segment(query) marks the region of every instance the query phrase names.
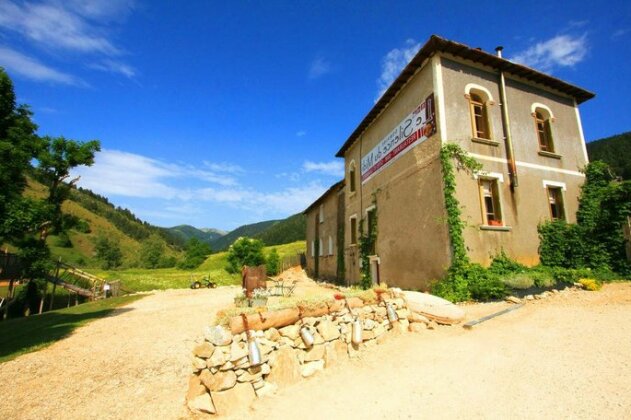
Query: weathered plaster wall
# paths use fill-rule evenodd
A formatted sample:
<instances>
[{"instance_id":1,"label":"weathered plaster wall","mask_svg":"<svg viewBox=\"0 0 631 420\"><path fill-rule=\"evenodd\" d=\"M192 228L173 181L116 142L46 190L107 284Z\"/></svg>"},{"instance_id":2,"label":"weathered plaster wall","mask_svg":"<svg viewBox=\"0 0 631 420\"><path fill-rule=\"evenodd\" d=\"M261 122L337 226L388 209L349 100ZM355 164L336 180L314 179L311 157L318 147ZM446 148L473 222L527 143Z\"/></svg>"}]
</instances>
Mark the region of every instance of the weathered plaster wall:
<instances>
[{"instance_id":1,"label":"weathered plaster wall","mask_svg":"<svg viewBox=\"0 0 631 420\"><path fill-rule=\"evenodd\" d=\"M530 265L538 263L538 245L537 224L550 218L547 194L543 184L544 180L564 183L567 188L564 192L565 211L568 222L574 222L578 203L578 195L584 179L578 172L586 163L581 135L573 100L511 79L507 79L507 98L513 143L519 181L519 185L514 191L510 189L499 96L499 75L489 70L443 58L442 63L447 120L447 140L458 143L483 164L485 171L502 174L504 182L500 183L502 208L504 224L511 229L507 231L480 230L482 223L481 204L477 181L461 172L457 178L457 197L463 206L463 214L469 226L465 231L465 242L472 261L488 264L491 257L503 249L514 259ZM487 88L496 104L489 106L489 116L493 139L497 141L497 145L480 144L472 141L472 133L469 104L465 94L465 88L471 82ZM531 114L531 105L536 102L542 103L551 109L555 118L552 127L556 153L560 155L560 159L540 155L534 120Z\"/></svg>"},{"instance_id":2,"label":"weathered plaster wall","mask_svg":"<svg viewBox=\"0 0 631 420\"><path fill-rule=\"evenodd\" d=\"M366 211L376 198L378 225L376 252L380 260L380 279L388 284L404 288L426 290L431 282L440 278L450 263L450 253L447 229L444 223L445 212L442 188L442 174L438 157L441 145L439 127L434 135L402 156L388 167L362 185L360 170L361 157L368 152L434 91L432 67L430 63L420 70L345 154L346 182L346 270L347 278L352 282L357 282L360 277L357 247L350 245L350 217L355 214L358 219L366 217ZM348 174L351 161L355 162L357 169L357 193L350 193ZM437 119L441 117L436 106Z\"/></svg>"},{"instance_id":3,"label":"weathered plaster wall","mask_svg":"<svg viewBox=\"0 0 631 420\"><path fill-rule=\"evenodd\" d=\"M324 220L320 223L319 218L320 206L318 205L306 213L307 225L306 239L307 241L307 271L309 275L315 277L315 259L318 258L318 279L331 280L335 280L337 275L337 259L338 247L337 243L338 221L337 213L338 211L338 188L334 191L331 191L320 203L323 207ZM312 253L312 242L317 238L321 239L322 256L316 251L314 256ZM332 242L332 251L329 246L329 237Z\"/></svg>"}]
</instances>

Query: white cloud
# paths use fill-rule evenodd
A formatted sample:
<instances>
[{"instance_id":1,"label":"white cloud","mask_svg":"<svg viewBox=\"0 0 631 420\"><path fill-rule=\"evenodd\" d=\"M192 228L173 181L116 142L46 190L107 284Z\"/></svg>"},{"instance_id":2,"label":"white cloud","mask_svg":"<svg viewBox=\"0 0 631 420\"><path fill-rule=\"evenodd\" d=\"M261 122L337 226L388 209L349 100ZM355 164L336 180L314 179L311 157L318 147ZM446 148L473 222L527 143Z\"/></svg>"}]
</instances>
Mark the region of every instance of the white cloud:
<instances>
[{"instance_id":1,"label":"white cloud","mask_svg":"<svg viewBox=\"0 0 631 420\"><path fill-rule=\"evenodd\" d=\"M382 59L381 74L377 81L378 90L377 99L384 93L404 68L416 54L420 48L421 44L412 39L408 39L403 47L391 49Z\"/></svg>"},{"instance_id":2,"label":"white cloud","mask_svg":"<svg viewBox=\"0 0 631 420\"><path fill-rule=\"evenodd\" d=\"M320 77L331 72L332 68L330 63L322 57L316 57L312 62L309 69L308 76L311 79L315 79Z\"/></svg>"},{"instance_id":3,"label":"white cloud","mask_svg":"<svg viewBox=\"0 0 631 420\"><path fill-rule=\"evenodd\" d=\"M154 216L161 214L165 217L175 217L177 212L186 215L187 212L198 214L210 203L230 208L242 210L260 217L264 215L278 216L292 214L303 210L327 189L319 180L297 187L289 187L271 191L262 191L252 186L237 184L233 178L226 177L187 165L180 165L162 162L145 156L114 150L106 149L96 154L95 164L91 167L81 167L73 171L73 176L81 175L80 186L106 196L118 196L140 198L150 203L161 203L150 210ZM239 166L222 163L218 167L233 170ZM215 185L199 185L201 180Z\"/></svg>"},{"instance_id":4,"label":"white cloud","mask_svg":"<svg viewBox=\"0 0 631 420\"><path fill-rule=\"evenodd\" d=\"M224 162L220 163L216 163L207 161L204 161L203 163L205 167L206 167L213 171L218 172L222 172L235 174L244 173L245 171L241 166Z\"/></svg>"},{"instance_id":5,"label":"white cloud","mask_svg":"<svg viewBox=\"0 0 631 420\"><path fill-rule=\"evenodd\" d=\"M306 135L307 133L307 131L305 130L298 130L300 131L296 132L296 136L298 137L302 137Z\"/></svg>"},{"instance_id":6,"label":"white cloud","mask_svg":"<svg viewBox=\"0 0 631 420\"><path fill-rule=\"evenodd\" d=\"M303 170L307 172L313 172L339 177L343 177L344 173L344 162L340 160L334 160L327 162L316 162L308 161L304 162L303 166Z\"/></svg>"},{"instance_id":7,"label":"white cloud","mask_svg":"<svg viewBox=\"0 0 631 420\"><path fill-rule=\"evenodd\" d=\"M564 35L558 35L545 41L536 43L523 51L510 58L510 60L544 71L551 71L556 68L561 67L572 67L583 60L586 56L588 50L586 33L580 36Z\"/></svg>"},{"instance_id":8,"label":"white cloud","mask_svg":"<svg viewBox=\"0 0 631 420\"><path fill-rule=\"evenodd\" d=\"M122 75L128 78L132 78L137 74L137 70L119 58L126 53L110 39L111 26L106 23L124 19L134 7L134 1L116 0L47 0L24 2L0 0L0 30L6 33L13 32L37 49L59 56L60 52L71 52L74 56L61 56L66 61L90 55L88 67L93 69ZM30 77L35 80L47 80L70 84L71 76L63 77L53 74L46 78ZM115 61L112 57L118 57ZM41 68L37 72L42 73Z\"/></svg>"},{"instance_id":9,"label":"white cloud","mask_svg":"<svg viewBox=\"0 0 631 420\"><path fill-rule=\"evenodd\" d=\"M622 28L622 29L615 30L611 36L611 39L615 40L622 37L628 33L631 32L631 28Z\"/></svg>"},{"instance_id":10,"label":"white cloud","mask_svg":"<svg viewBox=\"0 0 631 420\"><path fill-rule=\"evenodd\" d=\"M131 66L121 62L114 60L109 59L105 59L100 62L91 64L90 63L89 67L94 69L111 73L120 74L126 77L131 79L136 76L136 70Z\"/></svg>"},{"instance_id":11,"label":"white cloud","mask_svg":"<svg viewBox=\"0 0 631 420\"><path fill-rule=\"evenodd\" d=\"M221 185L227 187L238 185L233 177L219 174L189 166L166 163L140 155L121 151L104 149L95 156L95 164L91 167L82 167L75 170L75 175L81 175L79 185L105 195L111 194L122 196L145 198L159 198L189 200L195 197L195 191L189 188L182 188L173 184L175 180L187 180L191 183L201 181Z\"/></svg>"},{"instance_id":12,"label":"white cloud","mask_svg":"<svg viewBox=\"0 0 631 420\"><path fill-rule=\"evenodd\" d=\"M49 47L82 52L95 52L114 55L121 51L82 18L64 8L61 4L53 3L24 3L22 7L10 2L2 2L0 6L0 26L19 33L35 43Z\"/></svg>"},{"instance_id":13,"label":"white cloud","mask_svg":"<svg viewBox=\"0 0 631 420\"><path fill-rule=\"evenodd\" d=\"M10 72L35 81L57 83L78 86L87 86L87 84L78 78L45 65L34 58L30 57L8 48L0 46L0 65Z\"/></svg>"}]
</instances>

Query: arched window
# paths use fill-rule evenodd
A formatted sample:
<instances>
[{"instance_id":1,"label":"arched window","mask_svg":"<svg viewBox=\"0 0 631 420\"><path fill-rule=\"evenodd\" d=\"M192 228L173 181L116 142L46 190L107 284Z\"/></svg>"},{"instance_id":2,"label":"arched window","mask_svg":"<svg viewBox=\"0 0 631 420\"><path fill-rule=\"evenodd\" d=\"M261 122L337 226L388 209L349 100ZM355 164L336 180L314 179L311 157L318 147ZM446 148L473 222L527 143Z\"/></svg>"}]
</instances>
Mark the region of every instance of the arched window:
<instances>
[{"instance_id":1,"label":"arched window","mask_svg":"<svg viewBox=\"0 0 631 420\"><path fill-rule=\"evenodd\" d=\"M477 89L471 89L466 96L469 101L472 126L472 134L474 138L490 140L492 139L489 121L488 108L490 104L491 100L487 92Z\"/></svg>"},{"instance_id":2,"label":"arched window","mask_svg":"<svg viewBox=\"0 0 631 420\"><path fill-rule=\"evenodd\" d=\"M352 161L349 165L349 187L350 193L352 193L356 191L356 172L355 163L356 162Z\"/></svg>"},{"instance_id":3,"label":"arched window","mask_svg":"<svg viewBox=\"0 0 631 420\"><path fill-rule=\"evenodd\" d=\"M542 107L537 107L532 114L535 120L535 125L540 151L544 152L555 153L552 131L552 126L551 126L553 118L549 110Z\"/></svg>"}]
</instances>

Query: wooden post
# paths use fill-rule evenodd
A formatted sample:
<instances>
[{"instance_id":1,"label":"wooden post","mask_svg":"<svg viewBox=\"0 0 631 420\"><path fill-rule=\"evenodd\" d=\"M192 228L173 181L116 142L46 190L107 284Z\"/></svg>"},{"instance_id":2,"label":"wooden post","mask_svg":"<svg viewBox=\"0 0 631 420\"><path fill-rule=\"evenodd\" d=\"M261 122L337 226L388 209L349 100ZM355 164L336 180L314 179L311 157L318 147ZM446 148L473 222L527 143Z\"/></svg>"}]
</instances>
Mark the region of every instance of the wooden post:
<instances>
[{"instance_id":1,"label":"wooden post","mask_svg":"<svg viewBox=\"0 0 631 420\"><path fill-rule=\"evenodd\" d=\"M61 258L60 256L56 264L56 270L54 278L55 278L55 283L53 283L53 287L52 291L51 298L49 305L49 311L53 309L54 298L56 289L57 281L58 281L60 268L61 262Z\"/></svg>"},{"instance_id":2,"label":"wooden post","mask_svg":"<svg viewBox=\"0 0 631 420\"><path fill-rule=\"evenodd\" d=\"M627 260L631 263L631 216L628 216L627 219L626 224L623 225L623 232L626 243L625 244Z\"/></svg>"}]
</instances>

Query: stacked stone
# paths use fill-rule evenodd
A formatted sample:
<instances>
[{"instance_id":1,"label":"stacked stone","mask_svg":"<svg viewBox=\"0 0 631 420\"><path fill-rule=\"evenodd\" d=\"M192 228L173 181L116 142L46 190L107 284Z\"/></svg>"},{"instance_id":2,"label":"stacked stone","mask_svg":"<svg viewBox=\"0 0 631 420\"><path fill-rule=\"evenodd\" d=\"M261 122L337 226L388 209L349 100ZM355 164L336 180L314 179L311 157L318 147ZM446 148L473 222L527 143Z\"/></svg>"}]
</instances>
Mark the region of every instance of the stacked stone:
<instances>
[{"instance_id":1,"label":"stacked stone","mask_svg":"<svg viewBox=\"0 0 631 420\"><path fill-rule=\"evenodd\" d=\"M394 307L400 320L393 324L388 321L386 307L382 305L369 305L354 309L352 314L346 309L339 312L318 317L305 318L295 324L276 329L272 328L262 331L250 331L250 336L256 340L262 356L262 364L253 368L249 363L246 332L233 335L222 326L207 327L204 340L193 349L193 375L190 380L187 400L189 408L195 413L228 413L232 407L249 405L255 398L275 393L278 386L289 385L332 366L341 357L357 358L361 350L382 343L388 330L403 331L421 331L429 321L420 315L409 312L402 299L393 299L388 302ZM362 320L362 342L358 347L351 342L353 320L356 315ZM303 324L309 329L314 338L314 345L308 349L299 333Z\"/></svg>"}]
</instances>

